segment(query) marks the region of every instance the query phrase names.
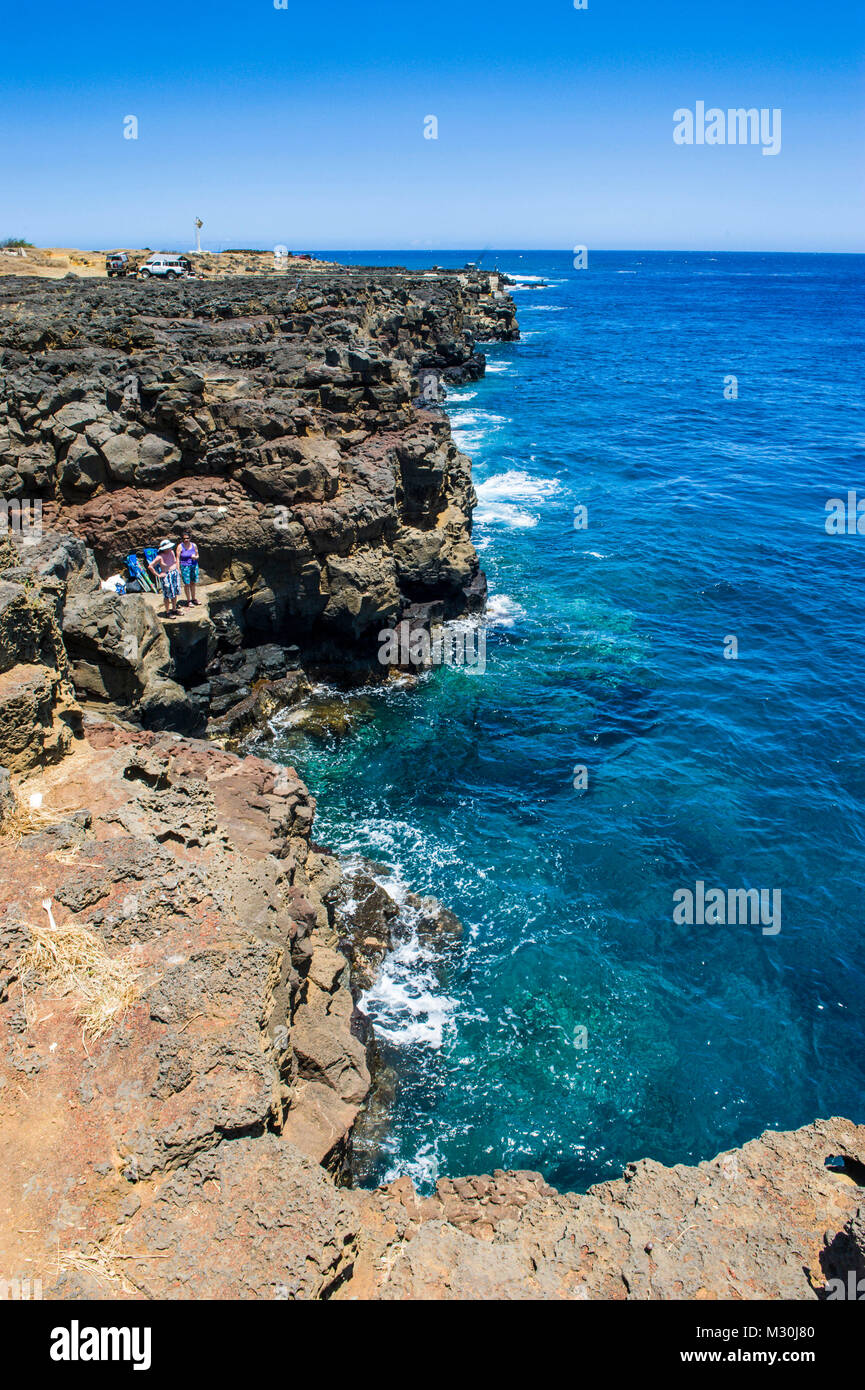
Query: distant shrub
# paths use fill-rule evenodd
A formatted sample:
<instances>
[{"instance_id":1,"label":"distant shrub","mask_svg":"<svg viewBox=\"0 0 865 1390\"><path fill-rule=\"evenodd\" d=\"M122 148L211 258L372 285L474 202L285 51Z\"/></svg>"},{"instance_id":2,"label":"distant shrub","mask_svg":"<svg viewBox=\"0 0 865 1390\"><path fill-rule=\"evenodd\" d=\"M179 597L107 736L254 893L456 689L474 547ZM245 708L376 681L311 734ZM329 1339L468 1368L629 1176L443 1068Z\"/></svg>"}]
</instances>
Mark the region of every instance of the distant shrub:
<instances>
[{"instance_id":1,"label":"distant shrub","mask_svg":"<svg viewBox=\"0 0 865 1390\"><path fill-rule=\"evenodd\" d=\"M32 248L34 244L22 238L12 238L11 237L0 242L0 249L5 249Z\"/></svg>"}]
</instances>

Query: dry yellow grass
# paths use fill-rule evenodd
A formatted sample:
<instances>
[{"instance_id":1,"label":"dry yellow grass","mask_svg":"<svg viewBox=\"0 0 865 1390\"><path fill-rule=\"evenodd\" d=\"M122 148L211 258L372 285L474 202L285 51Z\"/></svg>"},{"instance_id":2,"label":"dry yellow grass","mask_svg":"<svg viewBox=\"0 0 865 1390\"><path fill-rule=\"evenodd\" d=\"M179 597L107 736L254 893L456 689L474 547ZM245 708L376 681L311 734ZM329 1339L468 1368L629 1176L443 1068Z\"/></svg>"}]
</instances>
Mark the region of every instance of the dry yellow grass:
<instances>
[{"instance_id":1,"label":"dry yellow grass","mask_svg":"<svg viewBox=\"0 0 865 1390\"><path fill-rule=\"evenodd\" d=\"M124 250L135 264L142 264L151 253L151 248L108 248L100 251L76 248L30 246L23 249L24 255L0 253L0 276L30 276L59 279L72 273L79 278L107 278L105 266L106 250ZM302 260L294 256L288 257L277 268L272 250L225 251L220 254L186 252L195 264L197 272L206 278L221 278L227 275L296 274L331 268L336 262ZM169 248L153 247L153 251Z\"/></svg>"},{"instance_id":2,"label":"dry yellow grass","mask_svg":"<svg viewBox=\"0 0 865 1390\"><path fill-rule=\"evenodd\" d=\"M133 1293L134 1289L117 1265L117 1260L124 1258L119 1249L123 1231L116 1227L103 1242L90 1241L82 1248L58 1251L57 1264L57 1272L68 1271L82 1272L90 1275L109 1288L118 1284L124 1293Z\"/></svg>"},{"instance_id":3,"label":"dry yellow grass","mask_svg":"<svg viewBox=\"0 0 865 1390\"><path fill-rule=\"evenodd\" d=\"M76 994L75 1010L82 1023L84 1036L97 1039L109 1031L118 1017L140 997L139 979L142 973L127 956L110 957L101 939L85 928L73 923L60 928L54 921L48 905L49 925L45 927L28 925L33 939L21 962L22 987L32 975L50 991L62 996Z\"/></svg>"},{"instance_id":4,"label":"dry yellow grass","mask_svg":"<svg viewBox=\"0 0 865 1390\"><path fill-rule=\"evenodd\" d=\"M120 1288L123 1293L132 1294L139 1290L132 1280L119 1265L119 1261L144 1262L172 1258L172 1251L123 1251L121 1247L124 1236L123 1228L115 1227L101 1242L89 1241L82 1247L61 1251L58 1245L57 1260L57 1274L66 1271L76 1271L88 1274L110 1289Z\"/></svg>"},{"instance_id":5,"label":"dry yellow grass","mask_svg":"<svg viewBox=\"0 0 865 1390\"><path fill-rule=\"evenodd\" d=\"M37 276L41 278L62 278L71 271L82 278L105 277L105 254L75 248L41 248L32 246L23 248L24 255L10 254L0 254L0 275L18 275Z\"/></svg>"},{"instance_id":6,"label":"dry yellow grass","mask_svg":"<svg viewBox=\"0 0 865 1390\"><path fill-rule=\"evenodd\" d=\"M16 808L4 815L0 824L0 837L15 839L18 844L25 835L33 834L49 825L58 823L62 817L43 808L24 804L19 800Z\"/></svg>"}]
</instances>

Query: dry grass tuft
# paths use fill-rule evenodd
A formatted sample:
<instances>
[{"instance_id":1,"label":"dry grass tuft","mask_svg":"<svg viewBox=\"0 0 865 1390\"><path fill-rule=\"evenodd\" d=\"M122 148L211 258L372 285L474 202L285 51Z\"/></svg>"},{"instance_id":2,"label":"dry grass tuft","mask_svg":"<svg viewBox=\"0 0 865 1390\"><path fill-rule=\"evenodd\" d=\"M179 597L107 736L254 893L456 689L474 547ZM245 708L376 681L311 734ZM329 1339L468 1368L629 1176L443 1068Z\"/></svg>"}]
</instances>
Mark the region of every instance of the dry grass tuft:
<instances>
[{"instance_id":1,"label":"dry grass tuft","mask_svg":"<svg viewBox=\"0 0 865 1390\"><path fill-rule=\"evenodd\" d=\"M89 1274L115 1293L118 1285L124 1294L133 1294L139 1290L121 1266L119 1262L127 1261L148 1263L156 1260L173 1258L173 1251L125 1251L121 1249L124 1236L124 1228L116 1227L100 1242L93 1240L86 1243L83 1247L69 1249L57 1252L57 1274L66 1271L76 1271Z\"/></svg>"},{"instance_id":2,"label":"dry grass tuft","mask_svg":"<svg viewBox=\"0 0 865 1390\"><path fill-rule=\"evenodd\" d=\"M109 1031L118 1017L140 997L138 982L142 973L126 956L110 957L100 939L85 928L74 924L58 927L52 918L49 927L28 927L34 940L21 961L22 983L28 975L36 976L42 984L61 995L76 993L80 998L75 1010L82 1022L84 1035L97 1039Z\"/></svg>"},{"instance_id":3,"label":"dry grass tuft","mask_svg":"<svg viewBox=\"0 0 865 1390\"><path fill-rule=\"evenodd\" d=\"M4 814L0 820L0 836L15 839L18 844L24 836L36 833L50 825L59 823L62 817L43 808L26 805L19 800L13 810Z\"/></svg>"},{"instance_id":4,"label":"dry grass tuft","mask_svg":"<svg viewBox=\"0 0 865 1390\"><path fill-rule=\"evenodd\" d=\"M124 1258L119 1249L122 1233L119 1228L115 1228L103 1242L89 1241L84 1248L66 1250L58 1253L57 1262L57 1272L70 1271L85 1273L93 1277L109 1288L119 1285L124 1293L133 1293L134 1289L117 1266L118 1259Z\"/></svg>"}]
</instances>

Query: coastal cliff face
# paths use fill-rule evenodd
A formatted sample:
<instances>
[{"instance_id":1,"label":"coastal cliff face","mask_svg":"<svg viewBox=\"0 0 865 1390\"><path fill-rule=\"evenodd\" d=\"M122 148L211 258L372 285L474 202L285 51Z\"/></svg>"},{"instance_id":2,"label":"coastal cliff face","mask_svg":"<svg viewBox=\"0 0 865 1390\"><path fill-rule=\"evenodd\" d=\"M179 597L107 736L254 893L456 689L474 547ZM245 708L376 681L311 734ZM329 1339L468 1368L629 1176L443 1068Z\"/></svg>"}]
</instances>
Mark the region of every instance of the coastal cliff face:
<instances>
[{"instance_id":1,"label":"coastal cliff face","mask_svg":"<svg viewBox=\"0 0 865 1390\"><path fill-rule=\"evenodd\" d=\"M47 1298L686 1298L821 1297L829 1280L861 1267L865 1131L842 1118L763 1138L693 1169L645 1162L583 1196L557 1194L533 1172L445 1180L423 1198L406 1178L372 1193L350 1188L352 1134L376 1072L375 1040L356 1003L399 929L400 907L361 865L348 866L314 840L315 803L295 771L194 736L203 729L234 746L274 707L308 699L309 683L286 649L352 672L371 660L377 628L406 613L416 622L480 605L484 590L470 538L472 492L468 460L452 444L446 418L423 394L423 372L458 380L483 371L475 341L516 332L512 305L493 276L317 272L293 290L269 280L169 287L19 282L0 291L3 360L0 480L5 498L43 502L44 531L0 541L0 1139L5 1197L0 1207L0 1278L40 1279ZM167 631L147 597L102 594L98 575L182 523L193 526L210 580L202 609ZM412 900L430 932L455 933L459 923L433 900Z\"/></svg>"},{"instance_id":2,"label":"coastal cliff face","mask_svg":"<svg viewBox=\"0 0 865 1390\"><path fill-rule=\"evenodd\" d=\"M481 607L486 590L470 538L473 497L469 460L456 447L430 384L480 375L484 365L474 343L485 338L518 336L512 303L497 276L475 272L420 275L319 270L287 282L277 277L175 285L9 280L0 287L0 334L3 374L0 396L0 488L5 499L40 499L46 524L84 539L104 575L119 569L127 553L192 528L206 578L224 582L215 628L203 634L202 665L188 662L187 677L201 676L215 648L283 641L347 660L350 647L369 657L376 631L397 621L408 606L438 601L447 617Z\"/></svg>"},{"instance_id":3,"label":"coastal cliff face","mask_svg":"<svg viewBox=\"0 0 865 1390\"><path fill-rule=\"evenodd\" d=\"M8 279L0 287L0 492L11 510L41 508L42 524L83 542L103 577L122 571L125 556L190 527L200 549L204 604L167 635L168 658L157 657L159 625L143 600L92 599L92 575L84 576L62 621L75 683L84 698L120 714L132 703L146 725L197 733L250 695L255 681L280 679L292 665L286 647L343 675L351 666L378 674L375 634L407 617L415 624L480 610L486 585L470 537L474 499L469 460L455 445L438 399L446 382L479 376L485 366L476 342L519 335L512 302L497 274L476 272L425 274L310 270L292 279L265 277L173 285Z\"/></svg>"}]
</instances>

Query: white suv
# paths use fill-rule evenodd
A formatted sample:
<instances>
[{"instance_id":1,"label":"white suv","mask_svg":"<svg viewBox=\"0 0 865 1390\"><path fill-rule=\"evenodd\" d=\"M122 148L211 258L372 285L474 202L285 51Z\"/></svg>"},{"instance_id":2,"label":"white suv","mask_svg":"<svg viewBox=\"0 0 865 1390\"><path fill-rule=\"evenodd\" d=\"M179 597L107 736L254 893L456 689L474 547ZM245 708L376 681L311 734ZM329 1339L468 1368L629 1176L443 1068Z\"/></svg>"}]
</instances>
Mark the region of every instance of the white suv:
<instances>
[{"instance_id":1,"label":"white suv","mask_svg":"<svg viewBox=\"0 0 865 1390\"><path fill-rule=\"evenodd\" d=\"M161 253L150 256L142 265L139 270L139 276L146 279L155 276L161 277L167 280L174 280L186 276L189 272L189 263L186 258L179 255Z\"/></svg>"}]
</instances>

